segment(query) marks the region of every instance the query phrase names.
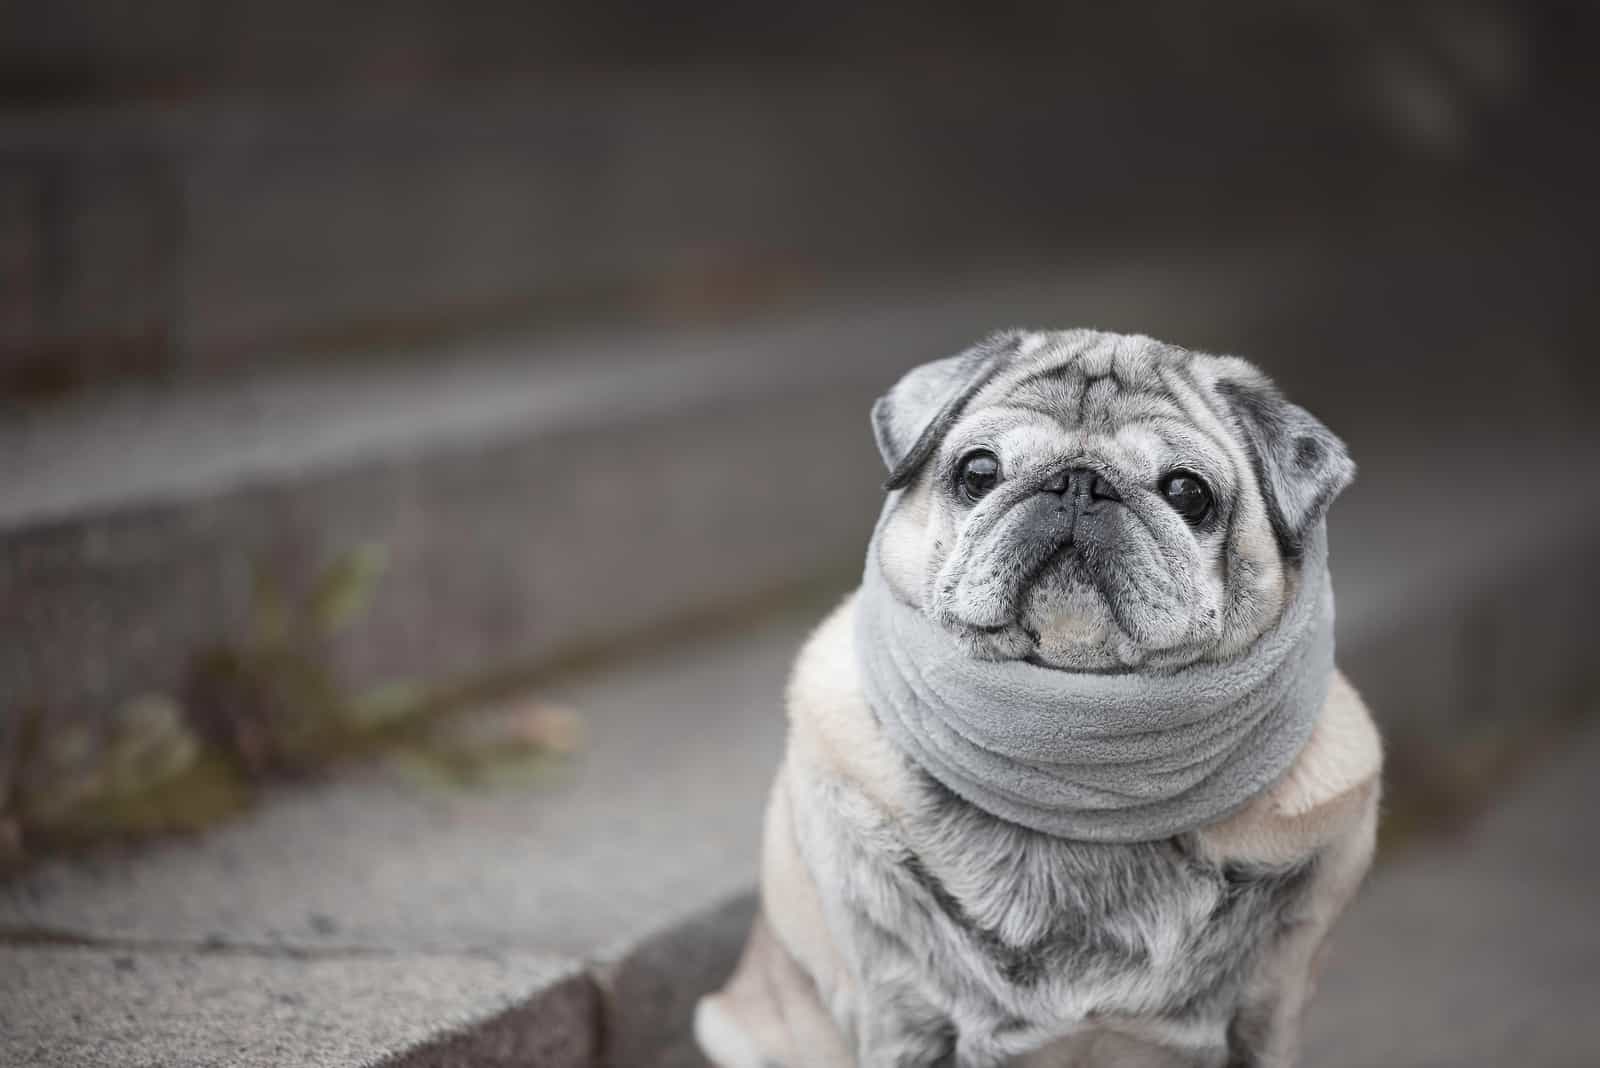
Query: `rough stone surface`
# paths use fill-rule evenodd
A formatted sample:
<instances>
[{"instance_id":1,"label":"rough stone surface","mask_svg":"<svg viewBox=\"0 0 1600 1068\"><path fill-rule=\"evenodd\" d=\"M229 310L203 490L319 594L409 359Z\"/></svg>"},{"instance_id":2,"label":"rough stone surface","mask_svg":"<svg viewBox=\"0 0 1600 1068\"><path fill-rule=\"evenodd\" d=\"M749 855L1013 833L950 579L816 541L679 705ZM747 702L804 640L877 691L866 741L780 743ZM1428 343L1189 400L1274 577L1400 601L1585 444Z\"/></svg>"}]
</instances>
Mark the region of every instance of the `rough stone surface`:
<instances>
[{"instance_id":1,"label":"rough stone surface","mask_svg":"<svg viewBox=\"0 0 1600 1068\"><path fill-rule=\"evenodd\" d=\"M0 1064L44 1068L178 1068L184 1066L350 1068L380 1064L422 1068L495 1068L514 1065L584 1068L593 1056L597 998L590 982L572 963L516 953L499 957L391 954L294 956L134 944L119 946L6 946L0 956Z\"/></svg>"}]
</instances>

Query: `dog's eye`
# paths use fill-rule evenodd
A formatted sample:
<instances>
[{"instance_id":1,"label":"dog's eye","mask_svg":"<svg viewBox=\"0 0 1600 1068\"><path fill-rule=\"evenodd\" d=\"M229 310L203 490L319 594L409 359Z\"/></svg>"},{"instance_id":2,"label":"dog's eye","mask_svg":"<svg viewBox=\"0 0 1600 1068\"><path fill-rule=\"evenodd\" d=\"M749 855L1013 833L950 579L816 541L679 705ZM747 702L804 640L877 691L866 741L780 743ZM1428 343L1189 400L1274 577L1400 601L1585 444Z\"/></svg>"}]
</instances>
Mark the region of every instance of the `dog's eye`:
<instances>
[{"instance_id":1,"label":"dog's eye","mask_svg":"<svg viewBox=\"0 0 1600 1068\"><path fill-rule=\"evenodd\" d=\"M1197 524L1209 514L1213 502L1211 492L1202 480L1190 472L1178 471L1167 476L1161 485L1161 491L1168 504L1191 524Z\"/></svg>"},{"instance_id":2,"label":"dog's eye","mask_svg":"<svg viewBox=\"0 0 1600 1068\"><path fill-rule=\"evenodd\" d=\"M992 453L986 450L978 450L966 455L961 461L957 479L961 493L970 501L976 501L991 492L1001 480L999 459Z\"/></svg>"}]
</instances>

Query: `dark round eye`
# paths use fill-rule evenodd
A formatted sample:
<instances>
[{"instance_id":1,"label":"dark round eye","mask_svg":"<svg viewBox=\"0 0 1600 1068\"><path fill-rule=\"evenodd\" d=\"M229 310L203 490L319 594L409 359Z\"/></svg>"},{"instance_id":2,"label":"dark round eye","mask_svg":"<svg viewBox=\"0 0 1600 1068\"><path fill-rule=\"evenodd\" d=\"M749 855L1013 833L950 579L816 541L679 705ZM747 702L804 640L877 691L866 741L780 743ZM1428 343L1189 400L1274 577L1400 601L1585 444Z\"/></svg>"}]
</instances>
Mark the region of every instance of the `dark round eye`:
<instances>
[{"instance_id":1,"label":"dark round eye","mask_svg":"<svg viewBox=\"0 0 1600 1068\"><path fill-rule=\"evenodd\" d=\"M1176 471L1166 477L1161 486L1161 491L1168 504L1191 524L1197 524L1210 513L1213 501L1210 490L1198 476L1186 471Z\"/></svg>"},{"instance_id":2,"label":"dark round eye","mask_svg":"<svg viewBox=\"0 0 1600 1068\"><path fill-rule=\"evenodd\" d=\"M1001 480L999 459L992 453L986 450L976 450L963 457L960 464L957 480L961 491L968 500L976 501L991 492Z\"/></svg>"}]
</instances>

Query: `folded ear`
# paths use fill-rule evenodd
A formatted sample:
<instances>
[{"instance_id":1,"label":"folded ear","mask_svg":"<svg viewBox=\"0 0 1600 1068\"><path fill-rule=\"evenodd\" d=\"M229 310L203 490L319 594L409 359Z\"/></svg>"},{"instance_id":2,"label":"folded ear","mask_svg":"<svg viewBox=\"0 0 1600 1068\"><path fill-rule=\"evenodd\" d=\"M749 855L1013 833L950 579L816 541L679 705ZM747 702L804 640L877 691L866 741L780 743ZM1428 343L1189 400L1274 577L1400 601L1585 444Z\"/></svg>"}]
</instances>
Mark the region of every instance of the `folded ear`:
<instances>
[{"instance_id":1,"label":"folded ear","mask_svg":"<svg viewBox=\"0 0 1600 1068\"><path fill-rule=\"evenodd\" d=\"M1016 349L1021 335L1015 332L997 333L958 355L923 364L910 371L872 405L872 427L877 446L890 473L884 487L890 491L906 486L927 462L973 396L996 375Z\"/></svg>"},{"instance_id":2,"label":"folded ear","mask_svg":"<svg viewBox=\"0 0 1600 1068\"><path fill-rule=\"evenodd\" d=\"M1247 373L1222 379L1216 384L1250 453L1273 530L1285 556L1298 555L1305 537L1326 514L1333 499L1352 481L1356 469L1344 443L1307 410L1284 399L1275 386L1251 366L1238 361Z\"/></svg>"}]
</instances>

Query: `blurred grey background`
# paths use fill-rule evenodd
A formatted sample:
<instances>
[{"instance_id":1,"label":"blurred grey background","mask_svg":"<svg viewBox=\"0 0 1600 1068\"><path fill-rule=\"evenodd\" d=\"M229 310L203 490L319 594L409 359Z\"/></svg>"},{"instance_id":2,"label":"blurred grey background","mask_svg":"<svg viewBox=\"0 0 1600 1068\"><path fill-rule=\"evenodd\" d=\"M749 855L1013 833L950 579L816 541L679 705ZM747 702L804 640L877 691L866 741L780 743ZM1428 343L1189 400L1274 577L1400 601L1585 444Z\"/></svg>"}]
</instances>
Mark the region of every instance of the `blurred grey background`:
<instances>
[{"instance_id":1,"label":"blurred grey background","mask_svg":"<svg viewBox=\"0 0 1600 1068\"><path fill-rule=\"evenodd\" d=\"M247 783L300 777L455 707L574 679L591 742L576 782L536 795L570 837L556 844L494 807L525 857L503 893L566 873L522 931L537 949L588 962L605 932L640 934L748 879L762 787L778 750L781 673L806 623L852 583L879 498L867 405L904 370L1003 325L1098 325L1253 358L1349 441L1363 474L1333 513L1342 659L1382 720L1391 748L1392 836L1456 829L1593 704L1597 425L1595 258L1600 180L1593 60L1600 10L1584 2L1267 2L968 5L311 2L0 3L0 856L20 864L94 838L207 823ZM199 940L262 920L197 911L193 929L144 931L117 875L84 889L72 864L14 892L15 928ZM605 1019L612 1063L649 1063L681 1035L684 999L736 950L737 915L687 980L649 954L636 958L661 1019ZM1579 958L1490 961L1535 986L1547 965L1594 988L1600 937L1551 905L1547 935ZM348 883L376 882L406 935L479 861L457 856L420 904L382 851ZM607 912L592 893L642 864L674 891ZM345 857L368 833L282 832L292 854ZM1582 1063L1572 1035L1536 1027L1550 1049L1522 1063ZM1394 1047L1366 1063L1468 1063L1457 1056ZM1518 1018L1472 1046L1498 1064ZM1472 1015L1469 991L1434 1002L1441 1019ZM1593 888L1592 873L1551 868L1550 880ZM466 894L476 918L510 906ZM311 911L345 924L337 894ZM293 939L275 919L257 940ZM1399 896L1390 923L1415 921Z\"/></svg>"}]
</instances>

